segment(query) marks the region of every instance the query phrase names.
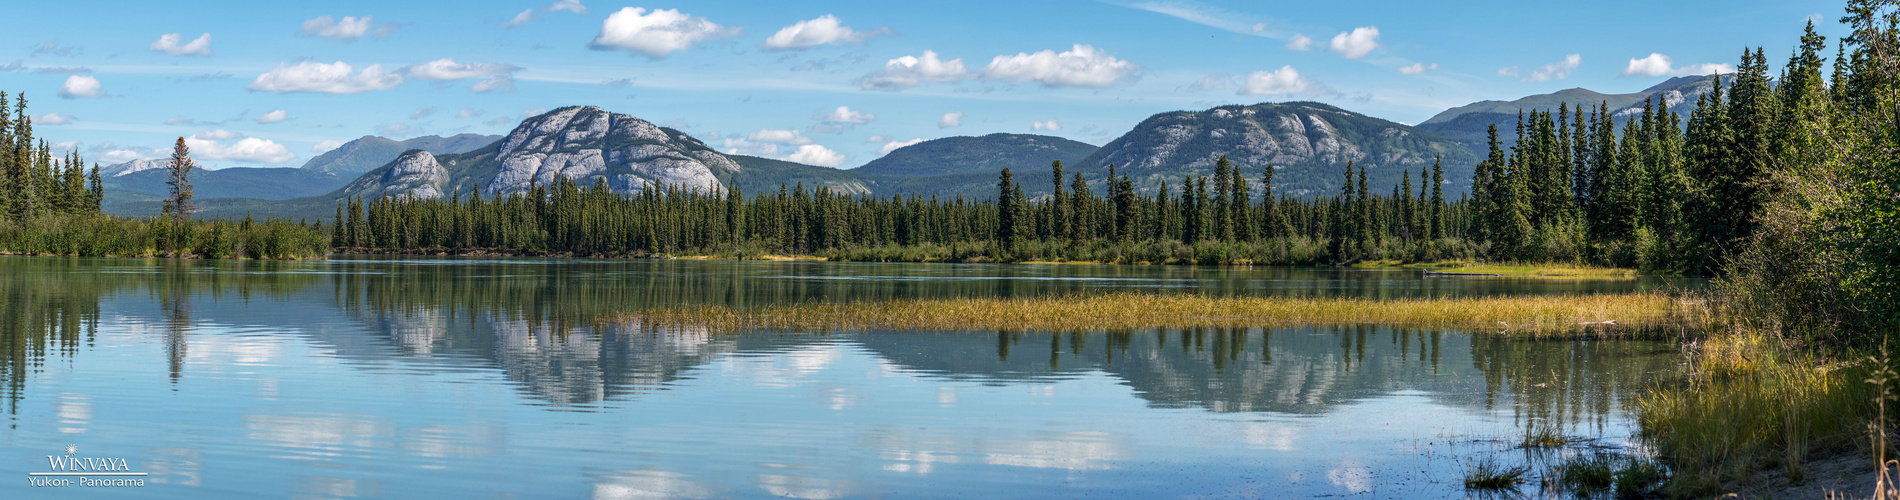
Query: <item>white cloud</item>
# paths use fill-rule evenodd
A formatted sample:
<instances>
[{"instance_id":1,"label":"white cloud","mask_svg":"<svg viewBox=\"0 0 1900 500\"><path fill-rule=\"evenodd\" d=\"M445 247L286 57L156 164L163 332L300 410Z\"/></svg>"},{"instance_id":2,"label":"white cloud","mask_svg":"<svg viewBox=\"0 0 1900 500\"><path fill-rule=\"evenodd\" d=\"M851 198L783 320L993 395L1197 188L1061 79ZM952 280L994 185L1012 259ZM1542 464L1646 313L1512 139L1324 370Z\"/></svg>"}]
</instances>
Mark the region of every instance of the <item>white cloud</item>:
<instances>
[{"instance_id":1,"label":"white cloud","mask_svg":"<svg viewBox=\"0 0 1900 500\"><path fill-rule=\"evenodd\" d=\"M811 139L804 137L798 130L778 129L762 129L748 134L746 138L751 141L765 143L793 145L808 145L814 143Z\"/></svg>"},{"instance_id":2,"label":"white cloud","mask_svg":"<svg viewBox=\"0 0 1900 500\"><path fill-rule=\"evenodd\" d=\"M801 49L830 44L835 45L860 44L880 34L887 34L890 30L883 28L866 32L857 31L847 26L843 26L838 18L830 14L826 14L815 19L799 22L781 29L764 41L760 46L770 50L782 50Z\"/></svg>"},{"instance_id":3,"label":"white cloud","mask_svg":"<svg viewBox=\"0 0 1900 500\"><path fill-rule=\"evenodd\" d=\"M431 107L423 107L412 111L409 117L412 120L420 119L431 115L435 112L435 108Z\"/></svg>"},{"instance_id":4,"label":"white cloud","mask_svg":"<svg viewBox=\"0 0 1900 500\"><path fill-rule=\"evenodd\" d=\"M1438 63L1433 63L1429 65L1421 63L1414 63L1400 68L1400 73L1407 75L1416 75L1431 71L1438 69Z\"/></svg>"},{"instance_id":5,"label":"white cloud","mask_svg":"<svg viewBox=\"0 0 1900 500\"><path fill-rule=\"evenodd\" d=\"M287 111L280 109L276 109L259 116L255 121L261 124L269 124L281 122L288 119Z\"/></svg>"},{"instance_id":6,"label":"white cloud","mask_svg":"<svg viewBox=\"0 0 1900 500\"><path fill-rule=\"evenodd\" d=\"M865 142L869 143L873 143L888 142L894 140L891 137L883 135L873 135L868 137L867 137Z\"/></svg>"},{"instance_id":7,"label":"white cloud","mask_svg":"<svg viewBox=\"0 0 1900 500\"><path fill-rule=\"evenodd\" d=\"M1259 34L1264 32L1268 26L1268 23L1263 22L1259 22L1251 26L1249 32L1255 34Z\"/></svg>"},{"instance_id":8,"label":"white cloud","mask_svg":"<svg viewBox=\"0 0 1900 500\"><path fill-rule=\"evenodd\" d=\"M1673 64L1671 58L1659 53L1653 53L1643 59L1631 58L1627 66L1618 76L1660 76L1670 73Z\"/></svg>"},{"instance_id":9,"label":"white cloud","mask_svg":"<svg viewBox=\"0 0 1900 500\"><path fill-rule=\"evenodd\" d=\"M478 117L484 114L484 110L467 108L461 108L457 114L457 118L469 118Z\"/></svg>"},{"instance_id":10,"label":"white cloud","mask_svg":"<svg viewBox=\"0 0 1900 500\"><path fill-rule=\"evenodd\" d=\"M1243 95L1308 95L1324 93L1324 87L1302 76L1292 66L1288 65L1273 71L1255 71L1249 74L1237 93Z\"/></svg>"},{"instance_id":11,"label":"white cloud","mask_svg":"<svg viewBox=\"0 0 1900 500\"><path fill-rule=\"evenodd\" d=\"M397 72L385 71L380 64L372 64L353 74L354 68L350 65L340 61L330 64L305 61L292 65L279 64L276 68L259 76L246 86L247 90L283 93L312 92L317 93L348 94L391 89L403 83L404 77Z\"/></svg>"},{"instance_id":12,"label":"white cloud","mask_svg":"<svg viewBox=\"0 0 1900 500\"><path fill-rule=\"evenodd\" d=\"M184 37L179 33L171 33L163 35L149 45L149 51L162 52L176 56L209 56L213 54L210 48L211 40L209 33L205 33L190 42L180 44Z\"/></svg>"},{"instance_id":13,"label":"white cloud","mask_svg":"<svg viewBox=\"0 0 1900 500\"><path fill-rule=\"evenodd\" d=\"M1117 59L1088 45L1076 44L1068 51L1057 53L1051 50L995 57L983 72L983 77L1009 80L1013 83L1036 82L1048 87L1106 87L1122 84L1133 83L1141 66L1131 62Z\"/></svg>"},{"instance_id":14,"label":"white cloud","mask_svg":"<svg viewBox=\"0 0 1900 500\"><path fill-rule=\"evenodd\" d=\"M1529 76L1522 78L1523 81L1540 81L1559 80L1567 78L1573 70L1580 66L1581 58L1580 54L1569 54L1560 62L1548 64L1532 72Z\"/></svg>"},{"instance_id":15,"label":"white cloud","mask_svg":"<svg viewBox=\"0 0 1900 500\"><path fill-rule=\"evenodd\" d=\"M877 115L852 110L846 106L840 106L831 112L822 115L821 122L829 124L863 124L874 120Z\"/></svg>"},{"instance_id":16,"label":"white cloud","mask_svg":"<svg viewBox=\"0 0 1900 500\"><path fill-rule=\"evenodd\" d=\"M1041 131L1045 130L1052 131L1057 131L1061 130L1061 126L1056 119L1048 119L1050 120L1032 122L1032 130L1037 131Z\"/></svg>"},{"instance_id":17,"label":"white cloud","mask_svg":"<svg viewBox=\"0 0 1900 500\"><path fill-rule=\"evenodd\" d=\"M941 128L948 128L960 126L960 122L964 115L963 111L952 111L944 114L939 120L938 125Z\"/></svg>"},{"instance_id":18,"label":"white cloud","mask_svg":"<svg viewBox=\"0 0 1900 500\"><path fill-rule=\"evenodd\" d=\"M33 116L31 120L34 125L63 125L68 124L75 120L75 116L65 115L55 112L44 114L43 115Z\"/></svg>"},{"instance_id":19,"label":"white cloud","mask_svg":"<svg viewBox=\"0 0 1900 500\"><path fill-rule=\"evenodd\" d=\"M889 60L883 69L860 78L857 82L863 89L895 91L909 88L925 82L950 82L968 79L973 77L967 70L962 59L940 60L937 53L927 50L919 57L905 56Z\"/></svg>"},{"instance_id":20,"label":"white cloud","mask_svg":"<svg viewBox=\"0 0 1900 500\"><path fill-rule=\"evenodd\" d=\"M198 159L235 161L240 162L273 164L294 160L297 156L282 145L269 140L256 138L244 138L228 145L218 140L208 139L196 136L185 139L186 144L192 151L193 156ZM205 131L209 132L229 132L227 131Z\"/></svg>"},{"instance_id":21,"label":"white cloud","mask_svg":"<svg viewBox=\"0 0 1900 500\"><path fill-rule=\"evenodd\" d=\"M522 69L514 65L483 62L458 63L451 58L444 58L412 66L407 71L409 76L422 80L450 80L485 77L516 72Z\"/></svg>"},{"instance_id":22,"label":"white cloud","mask_svg":"<svg viewBox=\"0 0 1900 500\"><path fill-rule=\"evenodd\" d=\"M335 149L344 144L344 142L335 140L324 140L315 144L310 150L314 153L321 154Z\"/></svg>"},{"instance_id":23,"label":"white cloud","mask_svg":"<svg viewBox=\"0 0 1900 500\"><path fill-rule=\"evenodd\" d=\"M546 10L550 12L557 11L567 11L575 14L584 15L589 13L588 9L578 0L559 0L546 7Z\"/></svg>"},{"instance_id":24,"label":"white cloud","mask_svg":"<svg viewBox=\"0 0 1900 500\"><path fill-rule=\"evenodd\" d=\"M99 80L93 76L75 75L69 75L57 93L60 97L69 99L80 98L98 98L106 95Z\"/></svg>"},{"instance_id":25,"label":"white cloud","mask_svg":"<svg viewBox=\"0 0 1900 500\"><path fill-rule=\"evenodd\" d=\"M1357 27L1349 32L1342 32L1331 39L1329 49L1340 54L1349 59L1361 59L1374 50L1380 47L1378 40L1380 34L1377 26Z\"/></svg>"},{"instance_id":26,"label":"white cloud","mask_svg":"<svg viewBox=\"0 0 1900 500\"><path fill-rule=\"evenodd\" d=\"M1724 74L1733 73L1737 71L1736 67L1730 64L1724 63L1702 63L1680 67L1675 69L1675 74L1680 75L1695 75L1702 76L1719 73Z\"/></svg>"},{"instance_id":27,"label":"white cloud","mask_svg":"<svg viewBox=\"0 0 1900 500\"><path fill-rule=\"evenodd\" d=\"M878 154L881 156L886 155L895 150L904 147L920 143L924 141L922 138L915 138L907 141L888 141L880 147Z\"/></svg>"},{"instance_id":28,"label":"white cloud","mask_svg":"<svg viewBox=\"0 0 1900 500\"><path fill-rule=\"evenodd\" d=\"M1495 73L1500 77L1517 77L1520 73L1520 66L1510 66L1508 67L1501 68Z\"/></svg>"},{"instance_id":29,"label":"white cloud","mask_svg":"<svg viewBox=\"0 0 1900 500\"><path fill-rule=\"evenodd\" d=\"M1289 41L1285 46L1288 49L1296 51L1306 51L1311 49L1314 40L1310 37L1303 34L1295 34L1291 37Z\"/></svg>"},{"instance_id":30,"label":"white cloud","mask_svg":"<svg viewBox=\"0 0 1900 500\"><path fill-rule=\"evenodd\" d=\"M244 134L228 130L220 129L213 129L209 130L204 130L197 133L193 137L200 140L218 141L242 138Z\"/></svg>"},{"instance_id":31,"label":"white cloud","mask_svg":"<svg viewBox=\"0 0 1900 500\"><path fill-rule=\"evenodd\" d=\"M406 70L410 76L418 79L440 81L487 77L485 79L470 86L470 90L476 92L510 92L514 90L512 74L523 68L507 64L481 62L459 63L448 57L412 66Z\"/></svg>"},{"instance_id":32,"label":"white cloud","mask_svg":"<svg viewBox=\"0 0 1900 500\"><path fill-rule=\"evenodd\" d=\"M401 26L396 23L388 23L374 27L373 16L354 17L346 16L339 20L327 15L303 21L301 31L306 36L315 36L334 41L347 42L366 37L384 37Z\"/></svg>"},{"instance_id":33,"label":"white cloud","mask_svg":"<svg viewBox=\"0 0 1900 500\"><path fill-rule=\"evenodd\" d=\"M689 16L674 9L648 11L644 8L626 7L608 16L603 23L601 31L589 46L597 50L630 50L654 59L664 58L674 52L691 47L701 42L740 35L742 28L721 26L702 17Z\"/></svg>"},{"instance_id":34,"label":"white cloud","mask_svg":"<svg viewBox=\"0 0 1900 500\"><path fill-rule=\"evenodd\" d=\"M534 19L534 8L528 8L514 16L509 20L497 26L506 29L517 27L526 24Z\"/></svg>"},{"instance_id":35,"label":"white cloud","mask_svg":"<svg viewBox=\"0 0 1900 500\"><path fill-rule=\"evenodd\" d=\"M753 141L742 137L734 136L723 138L721 147L724 148L726 154L737 154L766 157L778 154L778 145Z\"/></svg>"},{"instance_id":36,"label":"white cloud","mask_svg":"<svg viewBox=\"0 0 1900 500\"><path fill-rule=\"evenodd\" d=\"M836 167L843 164L846 159L844 155L821 145L813 144L800 145L797 150L785 158L786 160L805 164L828 167Z\"/></svg>"},{"instance_id":37,"label":"white cloud","mask_svg":"<svg viewBox=\"0 0 1900 500\"><path fill-rule=\"evenodd\" d=\"M1643 58L1631 58L1625 69L1616 76L1632 76L1649 77L1669 75L1706 75L1714 73L1728 73L1736 71L1733 66L1722 63L1707 63L1675 67L1671 57L1658 53L1653 53Z\"/></svg>"}]
</instances>

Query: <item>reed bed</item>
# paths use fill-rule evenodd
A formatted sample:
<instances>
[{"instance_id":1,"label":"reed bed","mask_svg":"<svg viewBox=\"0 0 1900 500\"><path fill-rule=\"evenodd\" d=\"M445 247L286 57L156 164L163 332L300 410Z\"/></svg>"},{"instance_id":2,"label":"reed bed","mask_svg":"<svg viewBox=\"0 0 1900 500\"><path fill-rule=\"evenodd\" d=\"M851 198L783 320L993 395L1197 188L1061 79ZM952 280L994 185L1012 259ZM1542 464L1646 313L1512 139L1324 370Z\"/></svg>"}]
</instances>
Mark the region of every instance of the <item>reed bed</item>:
<instances>
[{"instance_id":1,"label":"reed bed","mask_svg":"<svg viewBox=\"0 0 1900 500\"><path fill-rule=\"evenodd\" d=\"M1403 299L1217 297L1197 294L1110 293L1026 298L950 298L841 303L816 303L749 309L709 306L667 308L625 313L628 318L650 323L709 328L714 330L775 329L859 330L864 329L924 329L1097 330L1164 327L1311 325L1391 325L1456 328L1531 334L1566 333L1605 326L1623 330L1679 324L1685 309L1696 306L1662 294L1611 294L1558 297L1492 297Z\"/></svg>"},{"instance_id":2,"label":"reed bed","mask_svg":"<svg viewBox=\"0 0 1900 500\"><path fill-rule=\"evenodd\" d=\"M1741 488L1763 486L1763 472L1778 470L1782 480L1800 482L1809 458L1864 453L1869 449L1869 421L1876 420L1874 408L1891 380L1869 383L1885 360L1848 356L1824 356L1799 348L1789 339L1754 329L1721 333L1684 346L1690 368L1682 382L1649 390L1635 405L1643 437L1675 471L1668 489L1675 496L1711 496Z\"/></svg>"}]
</instances>

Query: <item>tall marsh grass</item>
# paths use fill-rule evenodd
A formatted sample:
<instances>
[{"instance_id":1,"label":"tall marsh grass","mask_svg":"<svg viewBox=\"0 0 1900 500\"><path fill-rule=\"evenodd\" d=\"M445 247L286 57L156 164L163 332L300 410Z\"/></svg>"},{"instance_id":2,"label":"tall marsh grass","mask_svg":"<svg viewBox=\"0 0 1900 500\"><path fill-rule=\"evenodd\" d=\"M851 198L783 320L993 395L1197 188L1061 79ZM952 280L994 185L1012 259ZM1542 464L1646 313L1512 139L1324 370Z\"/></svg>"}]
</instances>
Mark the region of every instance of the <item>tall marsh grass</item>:
<instances>
[{"instance_id":1,"label":"tall marsh grass","mask_svg":"<svg viewBox=\"0 0 1900 500\"><path fill-rule=\"evenodd\" d=\"M742 310L719 306L694 306L627 313L647 322L722 329L1011 329L1036 330L1108 329L1163 327L1375 324L1459 328L1531 334L1562 334L1592 328L1579 323L1613 321L1623 329L1677 325L1690 305L1664 294L1611 294L1562 297L1494 297L1379 300L1319 298L1218 297L1196 294L1113 293L1029 298L954 298L842 303L813 303Z\"/></svg>"}]
</instances>

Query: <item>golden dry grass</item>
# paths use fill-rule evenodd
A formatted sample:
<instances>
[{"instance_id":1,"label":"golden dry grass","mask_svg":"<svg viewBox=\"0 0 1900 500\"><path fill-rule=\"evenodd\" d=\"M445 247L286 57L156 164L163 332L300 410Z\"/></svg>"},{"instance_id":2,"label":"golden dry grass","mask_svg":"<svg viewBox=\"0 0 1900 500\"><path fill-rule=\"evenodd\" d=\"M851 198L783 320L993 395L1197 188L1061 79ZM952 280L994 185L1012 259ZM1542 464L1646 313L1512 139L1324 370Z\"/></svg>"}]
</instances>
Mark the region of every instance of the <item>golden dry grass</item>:
<instances>
[{"instance_id":1,"label":"golden dry grass","mask_svg":"<svg viewBox=\"0 0 1900 500\"><path fill-rule=\"evenodd\" d=\"M1614 294L1559 297L1493 297L1378 300L1350 299L1215 297L1193 294L1112 293L1031 298L954 298L845 303L818 303L750 309L704 306L661 309L627 313L628 318L650 323L728 330L749 328L846 330L857 329L1005 329L1029 330L1112 329L1165 327L1371 324L1458 328L1526 333L1578 331L1579 323L1613 321L1620 327L1660 326L1680 319L1687 305L1662 294Z\"/></svg>"}]
</instances>

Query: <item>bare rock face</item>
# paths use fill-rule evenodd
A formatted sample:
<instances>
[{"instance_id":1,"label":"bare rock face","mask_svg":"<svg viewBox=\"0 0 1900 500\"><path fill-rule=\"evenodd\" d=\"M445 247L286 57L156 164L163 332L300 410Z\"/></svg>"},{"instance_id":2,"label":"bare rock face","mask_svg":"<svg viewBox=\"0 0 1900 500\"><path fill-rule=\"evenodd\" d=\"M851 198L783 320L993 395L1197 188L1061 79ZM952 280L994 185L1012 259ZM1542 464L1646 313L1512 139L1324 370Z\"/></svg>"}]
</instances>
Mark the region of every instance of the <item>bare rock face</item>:
<instances>
[{"instance_id":1,"label":"bare rock face","mask_svg":"<svg viewBox=\"0 0 1900 500\"><path fill-rule=\"evenodd\" d=\"M602 180L615 192L636 193L651 185L680 187L686 189L719 191L721 187L713 170L739 171L739 165L690 136L663 128L631 116L611 113L592 106L562 108L524 121L500 143L496 158L501 165L494 177L482 187L490 195L524 191L537 184L550 185L564 176L584 188Z\"/></svg>"},{"instance_id":2,"label":"bare rock face","mask_svg":"<svg viewBox=\"0 0 1900 500\"><path fill-rule=\"evenodd\" d=\"M384 187L383 194L421 198L438 198L443 195L442 187L450 178L449 173L437 160L435 156L427 151L415 150L402 154L384 173L381 180Z\"/></svg>"},{"instance_id":3,"label":"bare rock face","mask_svg":"<svg viewBox=\"0 0 1900 500\"><path fill-rule=\"evenodd\" d=\"M1156 114L1079 163L1085 168L1118 167L1120 173L1129 175L1138 187L1150 187L1188 175L1214 174L1216 160L1225 155L1243 174L1252 189L1263 187L1258 181L1260 171L1270 165L1288 175L1276 178L1276 192L1294 193L1333 190L1339 173L1348 162L1370 169L1375 183L1387 187L1407 173L1417 173L1430 166L1437 157L1465 162L1471 154L1465 145L1443 138L1420 135L1406 125L1373 118L1320 103L1296 102L1223 106L1203 111L1181 111Z\"/></svg>"}]
</instances>

